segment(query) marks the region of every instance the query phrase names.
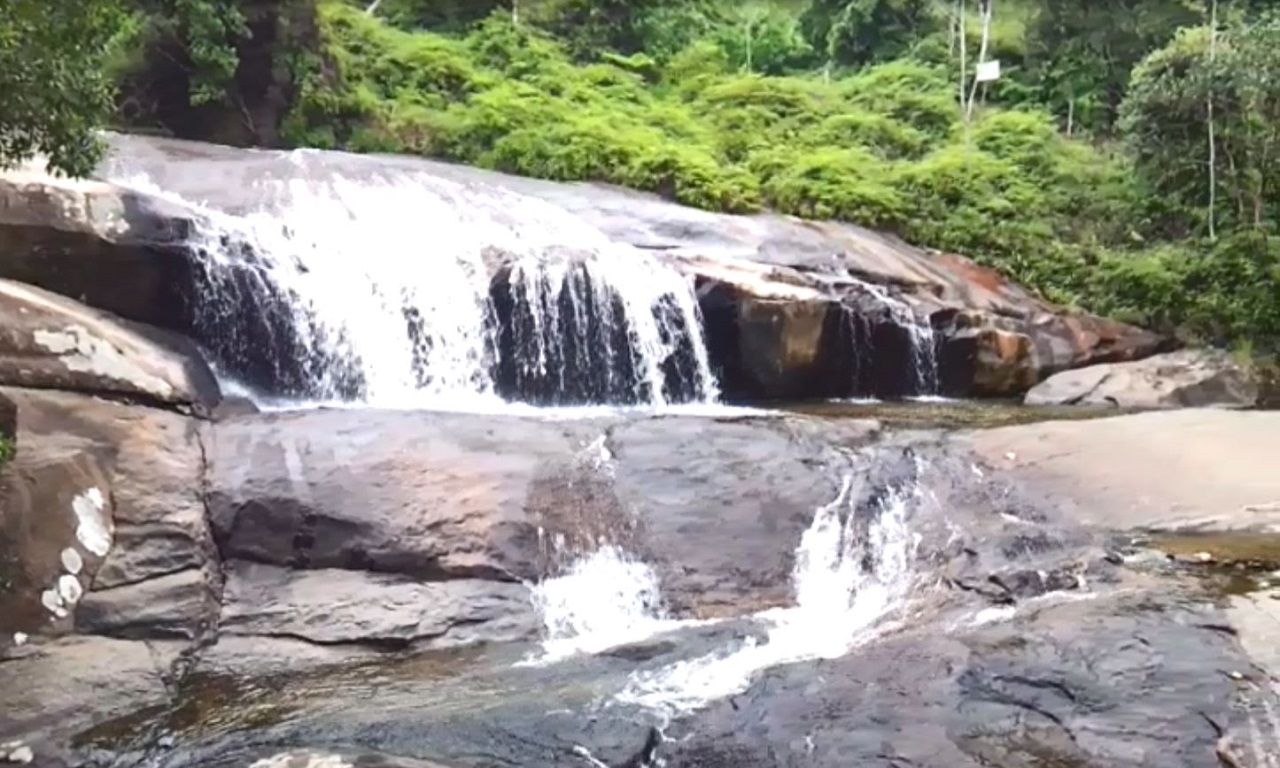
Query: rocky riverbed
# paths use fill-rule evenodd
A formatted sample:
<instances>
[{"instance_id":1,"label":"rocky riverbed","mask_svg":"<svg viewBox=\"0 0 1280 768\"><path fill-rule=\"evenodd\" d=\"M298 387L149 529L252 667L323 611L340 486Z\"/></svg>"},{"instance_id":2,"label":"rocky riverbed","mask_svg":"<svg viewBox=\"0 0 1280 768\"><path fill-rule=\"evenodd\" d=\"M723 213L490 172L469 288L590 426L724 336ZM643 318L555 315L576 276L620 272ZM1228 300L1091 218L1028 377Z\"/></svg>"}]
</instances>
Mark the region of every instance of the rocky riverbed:
<instances>
[{"instance_id":1,"label":"rocky riverbed","mask_svg":"<svg viewBox=\"0 0 1280 768\"><path fill-rule=\"evenodd\" d=\"M289 751L312 755L284 765L483 766L650 765L652 751L674 766L882 766L1213 765L1268 766L1279 735L1264 714L1278 703L1257 639L1258 612L1155 550L1148 531L1163 524L1152 510L1135 519L1109 454L1096 449L1159 433L1167 446L1197 439L1230 467L1275 434L1267 414L1191 411L1015 426L970 433L884 431L876 422L779 415L730 418L626 416L574 420L345 410L240 415L213 422L73 395L11 389L24 446L74 433L75 447L25 452L9 469L8 541L15 541L13 499L37 500L52 478L81 478L99 488L112 515L112 549L104 560L83 551L84 596L64 602L65 618L41 604L45 588L66 569L64 531L28 514L18 569L9 568L0 686L6 693L0 743L22 742L42 765L245 766ZM846 477L857 478L844 511L866 540L888 495L906 489L911 575L901 599L832 658L798 658L742 673L742 665L707 663L774 641L760 611L792 604L797 544ZM529 667L545 631L529 589L604 544L615 544L653 566L670 616L713 622L669 626L609 650ZM1244 497L1233 476L1219 471L1165 481L1161 498L1221 499L1225 510ZM1139 495L1165 456L1132 450L1126 463ZM875 571L883 546L861 549L859 567ZM1256 524L1243 509L1214 526ZM629 698L639 681L671 681ZM1257 481L1254 502L1279 489ZM672 670L712 669L680 679ZM44 581L12 582L40 571Z\"/></svg>"},{"instance_id":2,"label":"rocky riverbed","mask_svg":"<svg viewBox=\"0 0 1280 768\"><path fill-rule=\"evenodd\" d=\"M788 411L621 409L561 410L511 406L489 413L362 407L259 409L266 402L228 396L210 357L282 394L306 392L309 372L348 373L361 363L349 347L298 365L317 326L298 325L286 291L266 280L261 254L194 237L217 207L235 213L235 199L198 211L166 197L96 181L70 184L23 171L0 180L0 435L18 450L0 466L0 762L83 768L562 768L771 768L785 766L916 768L1275 767L1280 756L1272 540L1280 518L1280 413L1175 406L1248 406L1258 395L1248 372L1224 354L1187 351L1153 356L1167 341L1138 329L1052 307L958 257L927 253L863 230L773 217L700 217L667 204L592 187L549 185L430 165L452 184L543 196L615 244L664 253L660 265L692 281L707 324L708 354L731 396L821 398L919 374L919 338L937 341L935 368L964 392L1022 397L1043 406L917 403L795 405ZM190 193L261 194L245 175L282 173L310 158L141 141L129 160ZM212 309L198 289L216 266L244 301ZM664 360L685 380L695 333L674 325L681 340ZM632 362L650 353L611 325L602 339ZM537 379L538 387L607 381L612 369ZM504 253L486 250L482 278L512 281ZM321 176L356 160L328 155L301 173ZM870 329L875 356L852 344ZM399 174L410 160L372 160Z\"/></svg>"}]
</instances>

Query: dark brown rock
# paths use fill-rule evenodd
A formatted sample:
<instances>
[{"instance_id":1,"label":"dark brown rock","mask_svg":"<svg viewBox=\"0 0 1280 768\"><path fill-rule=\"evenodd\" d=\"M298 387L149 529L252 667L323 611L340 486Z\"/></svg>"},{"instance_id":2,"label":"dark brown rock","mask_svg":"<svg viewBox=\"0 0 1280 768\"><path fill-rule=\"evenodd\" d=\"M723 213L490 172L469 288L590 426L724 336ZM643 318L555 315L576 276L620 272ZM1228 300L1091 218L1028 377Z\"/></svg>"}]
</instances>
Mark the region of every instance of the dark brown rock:
<instances>
[{"instance_id":1,"label":"dark brown rock","mask_svg":"<svg viewBox=\"0 0 1280 768\"><path fill-rule=\"evenodd\" d=\"M165 705L170 697L167 682L183 646L179 643L127 641L100 637L70 636L47 642L35 642L10 651L7 657L0 651L0 690L4 690L3 714L0 718L0 744L18 738L31 747L41 765L80 764L74 759L58 762L71 738L83 732L87 726L133 711Z\"/></svg>"},{"instance_id":2,"label":"dark brown rock","mask_svg":"<svg viewBox=\"0 0 1280 768\"><path fill-rule=\"evenodd\" d=\"M215 406L222 397L216 378L192 345L180 352L175 345L158 343L110 316L44 290L0 278L0 385L5 386L83 392L170 406L190 406L202 411Z\"/></svg>"},{"instance_id":3,"label":"dark brown rock","mask_svg":"<svg viewBox=\"0 0 1280 768\"><path fill-rule=\"evenodd\" d=\"M94 597L95 610L87 626L93 631L114 632L111 627L130 627L123 635L147 634L138 626L154 620L158 636L191 635L211 621L218 571L202 498L204 462L199 434L202 422L163 410L126 405L69 393L8 389L2 392L17 404L24 452L58 442L61 436L72 436L103 457L103 473L110 482L115 544L86 592L124 590L119 594ZM204 599L157 597L158 585L137 586L155 578L168 577L204 583Z\"/></svg>"},{"instance_id":4,"label":"dark brown rock","mask_svg":"<svg viewBox=\"0 0 1280 768\"><path fill-rule=\"evenodd\" d=\"M197 215L172 203L101 182L58 179L30 169L0 173L0 277L40 287L128 319L161 327L180 328L194 277L188 251L181 245L196 225Z\"/></svg>"},{"instance_id":5,"label":"dark brown rock","mask_svg":"<svg viewBox=\"0 0 1280 768\"><path fill-rule=\"evenodd\" d=\"M572 443L559 426L507 417L485 418L424 413L397 413L341 410L259 415L215 424L209 444L209 504L222 556L297 568L342 568L399 573L427 579L484 578L511 580L534 577L535 523L523 506L531 483L545 468L572 455Z\"/></svg>"},{"instance_id":6,"label":"dark brown rock","mask_svg":"<svg viewBox=\"0 0 1280 768\"><path fill-rule=\"evenodd\" d=\"M235 561L229 566L220 627L221 634L295 638L322 645L361 643L377 647L445 647L473 642L526 639L536 634L538 626L525 586L517 583L498 583L476 579L459 579L437 582L419 582L402 576L335 569L293 571L273 565Z\"/></svg>"},{"instance_id":7,"label":"dark brown rock","mask_svg":"<svg viewBox=\"0 0 1280 768\"><path fill-rule=\"evenodd\" d=\"M90 443L65 434L44 440L24 439L24 450L0 471L0 648L15 644L15 635L61 634L70 629L77 608L114 543L110 484L101 453Z\"/></svg>"}]
</instances>

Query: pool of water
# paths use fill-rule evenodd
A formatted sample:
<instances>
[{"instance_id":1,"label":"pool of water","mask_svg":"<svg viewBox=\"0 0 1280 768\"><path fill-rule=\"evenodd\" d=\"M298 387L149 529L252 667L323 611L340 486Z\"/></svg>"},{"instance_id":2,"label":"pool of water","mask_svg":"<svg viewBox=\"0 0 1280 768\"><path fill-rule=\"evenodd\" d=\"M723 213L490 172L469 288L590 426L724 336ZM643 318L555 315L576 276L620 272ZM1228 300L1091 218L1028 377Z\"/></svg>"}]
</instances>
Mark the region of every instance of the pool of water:
<instances>
[{"instance_id":1,"label":"pool of water","mask_svg":"<svg viewBox=\"0 0 1280 768\"><path fill-rule=\"evenodd\" d=\"M827 418L874 419L893 427L959 429L989 428L1046 421L1087 419L1114 416L1135 411L1106 406L1027 406L1016 400L973 400L923 399L894 401L854 400L828 400L791 403L775 407L779 410Z\"/></svg>"}]
</instances>

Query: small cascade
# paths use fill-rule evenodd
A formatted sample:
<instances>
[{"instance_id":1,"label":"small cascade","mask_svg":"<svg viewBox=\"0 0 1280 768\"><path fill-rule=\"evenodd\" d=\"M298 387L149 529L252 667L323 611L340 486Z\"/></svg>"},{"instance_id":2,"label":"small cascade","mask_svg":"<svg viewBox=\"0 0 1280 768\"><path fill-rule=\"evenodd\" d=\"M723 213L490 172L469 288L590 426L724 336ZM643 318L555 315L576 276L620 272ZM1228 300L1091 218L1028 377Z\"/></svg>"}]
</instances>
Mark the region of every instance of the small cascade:
<instances>
[{"instance_id":1,"label":"small cascade","mask_svg":"<svg viewBox=\"0 0 1280 768\"><path fill-rule=\"evenodd\" d=\"M673 271L658 268L639 252L627 258L604 259L592 254L554 253L520 259L495 281L491 293L499 320L497 387L505 396L548 405L579 405L602 401L617 404L706 402L715 399L714 383L698 323L697 305L685 279Z\"/></svg>"},{"instance_id":2,"label":"small cascade","mask_svg":"<svg viewBox=\"0 0 1280 768\"><path fill-rule=\"evenodd\" d=\"M749 640L737 649L683 661L654 672L636 673L617 697L618 702L635 704L671 715L695 710L708 703L746 690L755 674L772 666L809 659L838 657L886 626L884 620L906 599L914 583L913 563L918 540L906 523L911 502L922 494L915 488L897 488L861 514L852 506L852 478L846 478L836 499L817 510L796 551L793 579L797 605L763 612L755 617L769 626L764 642Z\"/></svg>"},{"instance_id":3,"label":"small cascade","mask_svg":"<svg viewBox=\"0 0 1280 768\"><path fill-rule=\"evenodd\" d=\"M400 171L364 174L357 180L317 167L324 154L300 149L287 156L294 173L264 174L254 183L252 211L203 211L208 221L190 244L199 259L192 333L212 351L221 367L256 391L313 401L358 403L375 406L491 410L513 401L542 405L659 405L717 401L692 282L642 251L616 243L567 211L530 196L427 174ZM146 179L121 173L115 181L153 193L159 191Z\"/></svg>"},{"instance_id":4,"label":"small cascade","mask_svg":"<svg viewBox=\"0 0 1280 768\"><path fill-rule=\"evenodd\" d=\"M887 312L892 322L908 336L909 358L906 363L909 370L908 395L916 397L936 396L940 389L937 353L937 338L933 327L927 320L923 320L904 302L892 296L884 286L858 281L858 285L874 298L877 304Z\"/></svg>"},{"instance_id":5,"label":"small cascade","mask_svg":"<svg viewBox=\"0 0 1280 768\"><path fill-rule=\"evenodd\" d=\"M541 656L528 663L549 663L581 653L595 653L630 642L634 642L680 625L668 618L662 599L658 578L650 566L629 556L616 546L607 545L572 564L565 573L542 581L531 588L533 603L544 624L544 639Z\"/></svg>"}]
</instances>

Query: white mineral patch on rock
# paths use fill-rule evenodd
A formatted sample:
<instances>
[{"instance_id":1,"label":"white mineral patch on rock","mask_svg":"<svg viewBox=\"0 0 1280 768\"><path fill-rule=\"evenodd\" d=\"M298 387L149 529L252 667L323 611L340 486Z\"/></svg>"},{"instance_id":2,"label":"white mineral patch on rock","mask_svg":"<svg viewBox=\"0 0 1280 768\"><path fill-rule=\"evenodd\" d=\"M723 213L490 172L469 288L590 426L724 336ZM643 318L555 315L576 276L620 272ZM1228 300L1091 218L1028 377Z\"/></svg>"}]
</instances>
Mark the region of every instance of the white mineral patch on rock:
<instances>
[{"instance_id":1,"label":"white mineral patch on rock","mask_svg":"<svg viewBox=\"0 0 1280 768\"><path fill-rule=\"evenodd\" d=\"M69 605L73 605L80 599L83 594L83 589L77 577L69 574L63 574L58 581L58 592L65 604Z\"/></svg>"},{"instance_id":2,"label":"white mineral patch on rock","mask_svg":"<svg viewBox=\"0 0 1280 768\"><path fill-rule=\"evenodd\" d=\"M63 364L71 371L87 373L133 384L143 391L168 396L174 392L170 382L146 370L137 364L136 360L125 354L112 343L82 326L70 325L62 329L38 330L32 334L33 341L58 356Z\"/></svg>"},{"instance_id":3,"label":"white mineral patch on rock","mask_svg":"<svg viewBox=\"0 0 1280 768\"><path fill-rule=\"evenodd\" d=\"M49 611L56 614L57 610L61 609L62 599L58 592L53 589L46 589L41 594L41 604Z\"/></svg>"},{"instance_id":4,"label":"white mineral patch on rock","mask_svg":"<svg viewBox=\"0 0 1280 768\"><path fill-rule=\"evenodd\" d=\"M60 556L63 567L67 572L73 575L77 575L83 570L83 560L80 554L74 548L68 547L63 550Z\"/></svg>"},{"instance_id":5,"label":"white mineral patch on rock","mask_svg":"<svg viewBox=\"0 0 1280 768\"><path fill-rule=\"evenodd\" d=\"M112 535L104 513L105 500L100 489L94 487L76 497L73 502L73 509L78 521L76 536L80 543L90 552L100 557L105 557L112 545Z\"/></svg>"},{"instance_id":6,"label":"white mineral patch on rock","mask_svg":"<svg viewBox=\"0 0 1280 768\"><path fill-rule=\"evenodd\" d=\"M21 646L25 644L29 638L27 634L23 632L15 632L13 638L14 644L17 646Z\"/></svg>"},{"instance_id":7,"label":"white mineral patch on rock","mask_svg":"<svg viewBox=\"0 0 1280 768\"><path fill-rule=\"evenodd\" d=\"M26 764L32 762L34 758L34 754L31 748L26 746L22 746L15 749L8 754L8 760L13 763Z\"/></svg>"}]
</instances>

